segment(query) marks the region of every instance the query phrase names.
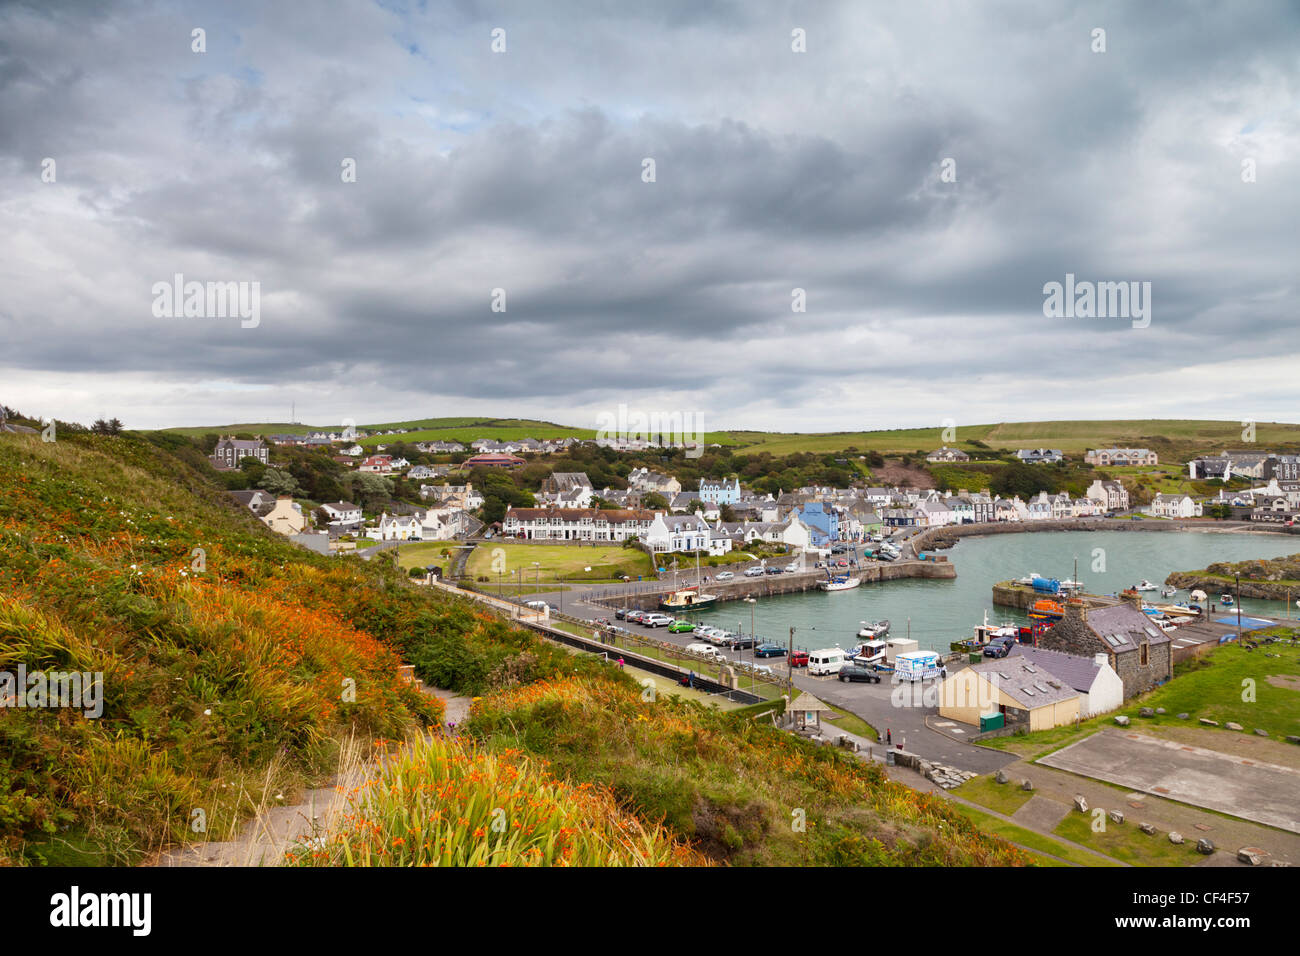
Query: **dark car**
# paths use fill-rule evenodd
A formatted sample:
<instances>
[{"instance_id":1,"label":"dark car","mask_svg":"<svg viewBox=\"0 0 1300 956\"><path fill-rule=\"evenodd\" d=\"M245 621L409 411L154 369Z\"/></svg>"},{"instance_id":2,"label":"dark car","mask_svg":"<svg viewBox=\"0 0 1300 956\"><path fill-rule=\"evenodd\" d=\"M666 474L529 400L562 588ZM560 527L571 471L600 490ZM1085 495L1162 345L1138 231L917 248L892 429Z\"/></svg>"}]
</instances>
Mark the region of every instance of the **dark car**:
<instances>
[{"instance_id":1,"label":"dark car","mask_svg":"<svg viewBox=\"0 0 1300 956\"><path fill-rule=\"evenodd\" d=\"M872 683L881 683L881 677L874 669L860 664L846 662L841 668L838 675L839 680L843 682L851 682L862 681Z\"/></svg>"},{"instance_id":2,"label":"dark car","mask_svg":"<svg viewBox=\"0 0 1300 956\"><path fill-rule=\"evenodd\" d=\"M996 658L1005 658L1009 653L1011 648L1015 642L1013 639L1006 637L998 637L993 639L985 647L983 653L983 657Z\"/></svg>"},{"instance_id":3,"label":"dark car","mask_svg":"<svg viewBox=\"0 0 1300 956\"><path fill-rule=\"evenodd\" d=\"M769 566L765 568L765 574L771 575L782 574L783 572L781 568L773 566Z\"/></svg>"},{"instance_id":4,"label":"dark car","mask_svg":"<svg viewBox=\"0 0 1300 956\"><path fill-rule=\"evenodd\" d=\"M640 623L646 614L646 612L636 609L631 609L626 612L624 618L627 621L633 623Z\"/></svg>"},{"instance_id":5,"label":"dark car","mask_svg":"<svg viewBox=\"0 0 1300 956\"><path fill-rule=\"evenodd\" d=\"M741 650L746 649L752 649L755 645L755 639L751 636L733 635L729 642L729 646L733 649Z\"/></svg>"},{"instance_id":6,"label":"dark car","mask_svg":"<svg viewBox=\"0 0 1300 956\"><path fill-rule=\"evenodd\" d=\"M619 620L623 620L627 618L628 612L628 608L617 608L615 611L615 618Z\"/></svg>"},{"instance_id":7,"label":"dark car","mask_svg":"<svg viewBox=\"0 0 1300 956\"><path fill-rule=\"evenodd\" d=\"M754 656L764 658L778 656L784 656L787 652L787 648L779 644L763 643L758 645L754 649Z\"/></svg>"},{"instance_id":8,"label":"dark car","mask_svg":"<svg viewBox=\"0 0 1300 956\"><path fill-rule=\"evenodd\" d=\"M789 655L789 667L807 667L809 660L809 654L805 651L796 651Z\"/></svg>"}]
</instances>

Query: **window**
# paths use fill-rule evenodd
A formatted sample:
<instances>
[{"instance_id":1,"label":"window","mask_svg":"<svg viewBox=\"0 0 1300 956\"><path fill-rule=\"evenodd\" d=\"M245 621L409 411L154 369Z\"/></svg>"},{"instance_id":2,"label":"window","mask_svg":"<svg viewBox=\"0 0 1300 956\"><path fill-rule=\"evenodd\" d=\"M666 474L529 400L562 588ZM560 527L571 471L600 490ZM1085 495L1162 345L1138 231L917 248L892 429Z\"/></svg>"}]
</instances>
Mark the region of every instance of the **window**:
<instances>
[{"instance_id":1,"label":"window","mask_svg":"<svg viewBox=\"0 0 1300 956\"><path fill-rule=\"evenodd\" d=\"M1140 662L1142 666L1148 666L1149 661L1148 650L1149 645L1145 642L1143 642L1140 648Z\"/></svg>"}]
</instances>

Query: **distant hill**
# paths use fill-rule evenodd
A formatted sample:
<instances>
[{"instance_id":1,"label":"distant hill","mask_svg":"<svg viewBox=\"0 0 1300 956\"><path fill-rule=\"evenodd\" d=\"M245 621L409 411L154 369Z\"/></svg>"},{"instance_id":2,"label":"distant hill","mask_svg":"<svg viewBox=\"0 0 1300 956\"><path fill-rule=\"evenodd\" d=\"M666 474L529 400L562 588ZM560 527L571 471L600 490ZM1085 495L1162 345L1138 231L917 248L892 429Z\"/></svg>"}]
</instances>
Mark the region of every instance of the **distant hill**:
<instances>
[{"instance_id":1,"label":"distant hill","mask_svg":"<svg viewBox=\"0 0 1300 956\"><path fill-rule=\"evenodd\" d=\"M944 442L941 427L845 432L818 432L800 433L729 430L706 433L705 442L732 446L738 451L764 451L778 456L799 452L822 454L851 449L897 454L931 450L945 444L971 451L979 448L975 441L992 448L1052 447L1077 456L1091 448L1117 445L1150 447L1163 457L1178 458L1223 447L1240 448L1244 443L1240 421L1134 419L1027 422L965 425L957 428L955 440ZM500 440L523 438L596 437L596 430L534 420L463 417L447 417L356 425L363 431L411 428L416 430L400 437L403 441L453 440L465 443L481 438ZM342 429L342 424L243 423L163 430L193 436L209 433L304 434L313 431ZM1300 424L1261 422L1256 425L1255 444L1262 449L1300 450ZM367 446L394 440L392 436L372 436L360 441Z\"/></svg>"}]
</instances>

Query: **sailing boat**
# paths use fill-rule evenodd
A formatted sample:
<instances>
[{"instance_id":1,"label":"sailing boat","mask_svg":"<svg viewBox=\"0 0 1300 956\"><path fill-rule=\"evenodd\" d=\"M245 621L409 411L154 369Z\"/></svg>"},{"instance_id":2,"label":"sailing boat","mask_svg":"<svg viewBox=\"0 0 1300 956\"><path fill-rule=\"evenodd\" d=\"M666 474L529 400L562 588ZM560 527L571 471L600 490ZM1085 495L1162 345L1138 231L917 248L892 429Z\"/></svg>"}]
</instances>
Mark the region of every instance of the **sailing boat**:
<instances>
[{"instance_id":1,"label":"sailing boat","mask_svg":"<svg viewBox=\"0 0 1300 956\"><path fill-rule=\"evenodd\" d=\"M674 591L659 602L659 609L665 611L676 611L695 610L712 606L718 600L716 595L703 593L700 575L700 568L699 555L697 550L697 583Z\"/></svg>"},{"instance_id":2,"label":"sailing boat","mask_svg":"<svg viewBox=\"0 0 1300 956\"><path fill-rule=\"evenodd\" d=\"M832 575L829 569L827 569L827 580L818 583L818 587L824 591L838 591L851 589L860 585L862 578L843 574Z\"/></svg>"}]
</instances>

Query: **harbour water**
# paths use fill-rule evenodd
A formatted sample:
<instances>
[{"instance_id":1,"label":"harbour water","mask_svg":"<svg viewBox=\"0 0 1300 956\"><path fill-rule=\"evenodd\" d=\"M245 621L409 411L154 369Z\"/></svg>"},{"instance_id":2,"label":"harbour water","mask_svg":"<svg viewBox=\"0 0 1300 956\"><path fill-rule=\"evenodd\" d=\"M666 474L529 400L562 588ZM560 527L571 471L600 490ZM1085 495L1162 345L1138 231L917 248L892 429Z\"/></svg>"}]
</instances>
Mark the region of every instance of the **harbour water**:
<instances>
[{"instance_id":1,"label":"harbour water","mask_svg":"<svg viewBox=\"0 0 1300 956\"><path fill-rule=\"evenodd\" d=\"M853 590L830 593L814 591L758 599L756 605L733 601L691 615L700 622L750 633L752 612L757 635L785 644L791 626L796 627L795 646L808 649L853 643L861 620L890 619L892 636L906 636L910 616L910 635L923 648L947 651L950 641L968 637L987 609L990 623L1028 621L1021 611L992 605L991 590L994 583L1035 573L1063 580L1074 576L1074 557L1078 557L1078 578L1089 593L1112 594L1146 579L1161 586L1169 572L1201 569L1214 562L1276 557L1300 552L1300 540L1285 535L1190 532L1039 532L964 538L946 553L957 569L956 579L908 579L863 585ZM1242 600L1242 612L1281 617L1287 614L1282 601ZM1161 603L1158 592L1144 594L1150 602ZM1187 601L1187 591L1180 591L1174 601ZM1295 593L1289 617L1300 615L1294 604Z\"/></svg>"}]
</instances>

